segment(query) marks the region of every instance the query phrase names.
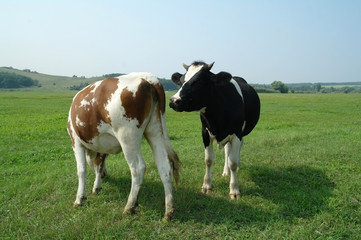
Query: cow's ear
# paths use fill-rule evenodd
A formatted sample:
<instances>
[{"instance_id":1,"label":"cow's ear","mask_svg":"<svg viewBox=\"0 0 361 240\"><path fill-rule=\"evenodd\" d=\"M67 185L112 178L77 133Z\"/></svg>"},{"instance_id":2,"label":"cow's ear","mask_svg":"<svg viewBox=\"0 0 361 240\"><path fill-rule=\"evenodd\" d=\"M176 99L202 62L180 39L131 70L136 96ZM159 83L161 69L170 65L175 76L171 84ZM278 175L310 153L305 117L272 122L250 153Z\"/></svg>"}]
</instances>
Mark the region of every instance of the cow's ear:
<instances>
[{"instance_id":1,"label":"cow's ear","mask_svg":"<svg viewBox=\"0 0 361 240\"><path fill-rule=\"evenodd\" d=\"M228 82L232 79L232 75L226 72L219 72L219 73L215 75L212 77L212 81L217 84L223 84Z\"/></svg>"},{"instance_id":2,"label":"cow's ear","mask_svg":"<svg viewBox=\"0 0 361 240\"><path fill-rule=\"evenodd\" d=\"M181 74L177 72L173 74L171 78L174 83L179 86L183 85L182 84L180 79L182 76L182 74Z\"/></svg>"}]
</instances>

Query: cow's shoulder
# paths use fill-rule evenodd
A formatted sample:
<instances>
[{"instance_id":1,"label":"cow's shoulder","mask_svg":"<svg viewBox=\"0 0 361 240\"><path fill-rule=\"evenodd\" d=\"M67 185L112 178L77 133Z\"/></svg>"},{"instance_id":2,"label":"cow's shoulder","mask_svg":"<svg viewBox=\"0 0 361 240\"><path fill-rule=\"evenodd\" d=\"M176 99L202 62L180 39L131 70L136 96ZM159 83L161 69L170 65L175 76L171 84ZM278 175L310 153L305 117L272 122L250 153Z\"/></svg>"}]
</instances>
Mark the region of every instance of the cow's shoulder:
<instances>
[{"instance_id":1,"label":"cow's shoulder","mask_svg":"<svg viewBox=\"0 0 361 240\"><path fill-rule=\"evenodd\" d=\"M121 84L124 79L124 87L121 89L120 94L121 104L125 111L124 116L129 119L136 119L138 123L137 127L140 127L149 115L152 107L156 101L160 101L161 98L163 98L163 103L165 98L160 96L162 92L159 85L158 79L152 75L148 73L132 73L119 80Z\"/></svg>"},{"instance_id":2,"label":"cow's shoulder","mask_svg":"<svg viewBox=\"0 0 361 240\"><path fill-rule=\"evenodd\" d=\"M235 80L240 84L248 84L246 80L244 78L236 76L233 76L234 81Z\"/></svg>"},{"instance_id":3,"label":"cow's shoulder","mask_svg":"<svg viewBox=\"0 0 361 240\"><path fill-rule=\"evenodd\" d=\"M138 96L144 98L149 93L153 94L154 98L158 99L161 112L164 113L165 111L165 94L163 86L159 81L157 77L150 73L144 72L135 72L120 77L120 82L123 87L127 89L124 93L126 96L131 94L125 92L130 91L135 95L136 91L139 91ZM153 91L155 88L155 92Z\"/></svg>"}]
</instances>

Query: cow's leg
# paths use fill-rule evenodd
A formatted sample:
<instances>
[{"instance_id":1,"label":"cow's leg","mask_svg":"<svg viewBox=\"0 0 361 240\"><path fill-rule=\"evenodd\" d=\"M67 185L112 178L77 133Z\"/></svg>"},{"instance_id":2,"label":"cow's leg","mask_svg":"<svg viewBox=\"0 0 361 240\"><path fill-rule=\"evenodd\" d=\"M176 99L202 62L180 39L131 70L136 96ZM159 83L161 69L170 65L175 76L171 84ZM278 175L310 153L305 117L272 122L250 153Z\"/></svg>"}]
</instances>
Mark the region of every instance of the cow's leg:
<instances>
[{"instance_id":1,"label":"cow's leg","mask_svg":"<svg viewBox=\"0 0 361 240\"><path fill-rule=\"evenodd\" d=\"M167 148L168 145L166 145L164 136L160 127L155 127L159 124L155 124L151 126L151 122L145 133L146 138L152 149L153 154L155 162L157 166L159 174L163 184L165 195L165 212L163 220L167 221L171 220L175 210L174 206L173 189L173 170L168 159Z\"/></svg>"},{"instance_id":2,"label":"cow's leg","mask_svg":"<svg viewBox=\"0 0 361 240\"><path fill-rule=\"evenodd\" d=\"M229 175L230 171L228 165L228 156L230 149L229 151L230 146L231 148L230 143L227 143L225 146L225 160L224 167L222 175L223 176L225 177Z\"/></svg>"},{"instance_id":3,"label":"cow's leg","mask_svg":"<svg viewBox=\"0 0 361 240\"><path fill-rule=\"evenodd\" d=\"M86 196L86 188L85 184L86 180L86 163L85 150L83 146L79 143L75 143L73 149L76 160L77 166L78 184L78 188L75 203L74 201L74 206L78 206L83 204L87 197Z\"/></svg>"},{"instance_id":4,"label":"cow's leg","mask_svg":"<svg viewBox=\"0 0 361 240\"><path fill-rule=\"evenodd\" d=\"M135 135L133 139L128 139L128 142L124 141L121 141L121 144L123 151L125 157L131 172L132 180L131 190L129 195L128 200L123 213L134 213L135 208L138 204L138 195L143 179L146 167L145 163L141 154L141 137L138 139ZM129 137L133 135L125 135Z\"/></svg>"},{"instance_id":5,"label":"cow's leg","mask_svg":"<svg viewBox=\"0 0 361 240\"><path fill-rule=\"evenodd\" d=\"M102 160L100 166L100 170L101 178L103 178L107 176L108 174L106 167L106 160L108 156L108 154L102 154Z\"/></svg>"},{"instance_id":6,"label":"cow's leg","mask_svg":"<svg viewBox=\"0 0 361 240\"><path fill-rule=\"evenodd\" d=\"M92 193L98 193L101 191L102 187L101 178L103 177L105 164L105 160L107 156L107 154L103 154L95 152L90 150L86 150L86 158L89 165L94 171L95 173L95 180L93 186Z\"/></svg>"},{"instance_id":7,"label":"cow's leg","mask_svg":"<svg viewBox=\"0 0 361 240\"><path fill-rule=\"evenodd\" d=\"M238 199L240 196L239 187L237 177L237 170L239 169L240 163L240 152L242 144L242 140L241 140L236 136L234 136L234 137L230 143L230 147L226 150L228 150L228 166L230 170L230 195L231 199Z\"/></svg>"},{"instance_id":8,"label":"cow's leg","mask_svg":"<svg viewBox=\"0 0 361 240\"><path fill-rule=\"evenodd\" d=\"M211 168L215 158L214 155L213 146L213 142L211 138L210 141L209 145L205 147L205 159L206 169L203 183L202 187L202 191L205 193L210 193L212 190L212 179Z\"/></svg>"},{"instance_id":9,"label":"cow's leg","mask_svg":"<svg viewBox=\"0 0 361 240\"><path fill-rule=\"evenodd\" d=\"M206 193L210 193L212 189L212 181L211 168L215 158L214 156L213 145L213 139L211 138L209 133L206 127L207 126L207 122L203 115L201 114L200 116L202 124L202 138L205 150L205 161L206 169L204 178L202 186L202 192Z\"/></svg>"},{"instance_id":10,"label":"cow's leg","mask_svg":"<svg viewBox=\"0 0 361 240\"><path fill-rule=\"evenodd\" d=\"M94 183L92 193L99 193L101 190L102 189L102 185L101 178L105 177L106 174L104 172L105 165L105 161L108 155L106 154L97 153L96 156L94 163L94 169L96 177Z\"/></svg>"}]
</instances>

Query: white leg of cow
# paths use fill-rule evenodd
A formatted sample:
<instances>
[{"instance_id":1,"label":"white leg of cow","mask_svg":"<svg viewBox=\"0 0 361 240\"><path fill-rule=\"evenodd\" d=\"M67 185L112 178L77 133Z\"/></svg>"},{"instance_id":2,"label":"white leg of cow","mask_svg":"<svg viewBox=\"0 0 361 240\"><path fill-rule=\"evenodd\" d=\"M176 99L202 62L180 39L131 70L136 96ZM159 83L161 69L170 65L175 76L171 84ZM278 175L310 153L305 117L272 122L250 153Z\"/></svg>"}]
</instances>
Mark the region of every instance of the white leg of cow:
<instances>
[{"instance_id":1,"label":"white leg of cow","mask_svg":"<svg viewBox=\"0 0 361 240\"><path fill-rule=\"evenodd\" d=\"M76 160L77 166L78 184L78 188L75 203L74 201L74 206L78 206L83 204L82 203L86 200L86 188L85 184L86 180L86 162L85 151L84 147L79 144L76 143L74 147L73 148Z\"/></svg>"},{"instance_id":2,"label":"white leg of cow","mask_svg":"<svg viewBox=\"0 0 361 240\"><path fill-rule=\"evenodd\" d=\"M164 138L159 130L158 133L152 134L147 133L146 137L152 149L153 154L155 162L157 166L159 174L163 184L165 195L165 211L164 220L167 221L171 219L173 215L175 210L174 206L173 191L173 170L169 162L166 147L164 143Z\"/></svg>"},{"instance_id":3,"label":"white leg of cow","mask_svg":"<svg viewBox=\"0 0 361 240\"><path fill-rule=\"evenodd\" d=\"M122 149L131 172L132 180L132 184L131 189L126 206L125 205L124 213L130 213L130 214L134 212L135 208L138 204L138 195L143 179L146 167L145 163L141 154L140 143L141 145L141 140L137 141L129 141L128 143L122 144Z\"/></svg>"},{"instance_id":4,"label":"white leg of cow","mask_svg":"<svg viewBox=\"0 0 361 240\"><path fill-rule=\"evenodd\" d=\"M211 168L215 158L214 155L213 146L213 142L214 141L210 140L210 144L205 149L205 158L206 170L202 187L202 191L205 193L210 193L212 189L212 181Z\"/></svg>"},{"instance_id":5,"label":"white leg of cow","mask_svg":"<svg viewBox=\"0 0 361 240\"><path fill-rule=\"evenodd\" d=\"M171 220L175 210L174 204L173 189L173 170L171 167L167 157L165 154L164 150L160 149L156 149L155 152L153 149L154 158L163 184L165 195L165 211L164 218L162 218L166 221Z\"/></svg>"},{"instance_id":6,"label":"white leg of cow","mask_svg":"<svg viewBox=\"0 0 361 240\"><path fill-rule=\"evenodd\" d=\"M240 165L240 152L242 144L242 142L236 135L232 140L228 149L228 166L230 170L230 176L231 174L230 181L230 195L231 199L238 199L240 196L239 187L237 177L237 171Z\"/></svg>"},{"instance_id":7,"label":"white leg of cow","mask_svg":"<svg viewBox=\"0 0 361 240\"><path fill-rule=\"evenodd\" d=\"M162 126L157 117L154 114L151 118L147 128L146 129L144 135L152 149L154 160L157 166L158 171L163 184L165 195L165 212L163 220L167 221L171 220L175 210L174 204L173 191L173 169L171 165L168 153L174 153L168 138L162 134L168 134L162 130ZM165 120L162 115L163 125Z\"/></svg>"},{"instance_id":8,"label":"white leg of cow","mask_svg":"<svg viewBox=\"0 0 361 240\"><path fill-rule=\"evenodd\" d=\"M230 172L228 165L228 156L230 145L230 143L227 143L225 146L225 160L224 167L223 171L222 176L227 177L225 176L229 176Z\"/></svg>"}]
</instances>

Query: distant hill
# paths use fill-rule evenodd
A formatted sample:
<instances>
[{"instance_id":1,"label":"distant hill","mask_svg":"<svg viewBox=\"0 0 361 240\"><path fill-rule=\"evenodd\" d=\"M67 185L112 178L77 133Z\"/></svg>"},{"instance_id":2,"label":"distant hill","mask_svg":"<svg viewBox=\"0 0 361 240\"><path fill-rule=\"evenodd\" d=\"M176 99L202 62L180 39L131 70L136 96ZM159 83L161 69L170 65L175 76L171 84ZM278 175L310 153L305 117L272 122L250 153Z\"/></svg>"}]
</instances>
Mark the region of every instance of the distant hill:
<instances>
[{"instance_id":1,"label":"distant hill","mask_svg":"<svg viewBox=\"0 0 361 240\"><path fill-rule=\"evenodd\" d=\"M57 76L44 74L29 70L30 69L20 70L16 69L7 67L0 67L0 72L14 73L18 75L25 76L38 81L38 84L42 87L37 87L27 88L28 90L32 90L55 91L62 91L69 90L71 86L75 85L79 85L86 82L91 83L99 80L103 78L103 77L86 78L82 77L75 77Z\"/></svg>"},{"instance_id":2,"label":"distant hill","mask_svg":"<svg viewBox=\"0 0 361 240\"><path fill-rule=\"evenodd\" d=\"M40 91L38 90L45 91L59 91L74 90L78 90L89 84L99 80L101 80L107 77L114 76L118 76L123 74L119 73L105 74L102 76L89 78L73 76L74 77L60 76L50 75L36 72L29 69L20 70L10 67L0 67L0 72L11 73L18 75L27 77L32 79L38 83L37 87L24 88L27 90ZM159 79L164 86L165 90L169 91L176 90L177 86L171 81L166 79Z\"/></svg>"},{"instance_id":3,"label":"distant hill","mask_svg":"<svg viewBox=\"0 0 361 240\"><path fill-rule=\"evenodd\" d=\"M22 88L21 89L32 91L60 91L79 90L89 84L107 77L123 75L119 73L104 74L103 76L89 78L73 76L73 77L49 75L27 69L21 70L10 67L0 67L0 72L11 73L22 76L28 77L34 80L37 86ZM361 93L361 82L343 82L341 83L285 83L288 87L290 93L313 93L317 92L326 93L336 92L351 93ZM257 92L264 93L272 93L279 92L272 89L271 84L250 84L255 88ZM176 91L178 88L171 80L160 78L159 79L166 91Z\"/></svg>"}]
</instances>

